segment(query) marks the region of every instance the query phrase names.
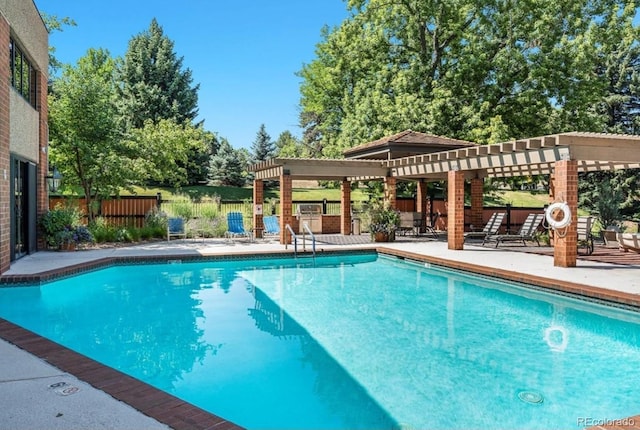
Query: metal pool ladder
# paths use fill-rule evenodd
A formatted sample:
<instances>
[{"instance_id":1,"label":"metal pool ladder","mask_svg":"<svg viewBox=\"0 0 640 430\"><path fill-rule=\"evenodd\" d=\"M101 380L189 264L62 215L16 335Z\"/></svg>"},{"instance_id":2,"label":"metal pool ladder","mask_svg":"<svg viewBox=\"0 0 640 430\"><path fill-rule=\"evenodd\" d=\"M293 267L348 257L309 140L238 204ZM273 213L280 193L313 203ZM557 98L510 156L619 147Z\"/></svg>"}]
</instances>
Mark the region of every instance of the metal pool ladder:
<instances>
[{"instance_id":1,"label":"metal pool ladder","mask_svg":"<svg viewBox=\"0 0 640 430\"><path fill-rule=\"evenodd\" d=\"M307 232L311 238L312 242L312 253L314 260L316 255L316 239L307 222L303 222L303 228L302 241L303 251L306 251L306 237L305 232ZM294 246L294 257L297 258L297 243L298 237L289 224L286 224L285 228L289 231L290 235L291 235ZM287 248L287 244L285 244L285 249Z\"/></svg>"}]
</instances>

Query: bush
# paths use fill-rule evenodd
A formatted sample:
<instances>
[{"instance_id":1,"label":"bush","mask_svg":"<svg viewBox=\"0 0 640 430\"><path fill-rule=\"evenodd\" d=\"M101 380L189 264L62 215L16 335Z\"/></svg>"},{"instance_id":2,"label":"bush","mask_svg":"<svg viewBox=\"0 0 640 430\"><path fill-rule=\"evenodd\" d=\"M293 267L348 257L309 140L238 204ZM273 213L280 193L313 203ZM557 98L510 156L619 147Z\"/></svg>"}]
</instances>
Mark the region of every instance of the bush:
<instances>
[{"instance_id":1,"label":"bush","mask_svg":"<svg viewBox=\"0 0 640 430\"><path fill-rule=\"evenodd\" d=\"M69 206L64 206L59 204L53 209L42 215L39 221L39 225L42 230L46 244L50 247L59 247L63 244L70 243L80 244L81 243L93 242L94 238L91 232L86 227L81 224L81 212L77 207Z\"/></svg>"}]
</instances>

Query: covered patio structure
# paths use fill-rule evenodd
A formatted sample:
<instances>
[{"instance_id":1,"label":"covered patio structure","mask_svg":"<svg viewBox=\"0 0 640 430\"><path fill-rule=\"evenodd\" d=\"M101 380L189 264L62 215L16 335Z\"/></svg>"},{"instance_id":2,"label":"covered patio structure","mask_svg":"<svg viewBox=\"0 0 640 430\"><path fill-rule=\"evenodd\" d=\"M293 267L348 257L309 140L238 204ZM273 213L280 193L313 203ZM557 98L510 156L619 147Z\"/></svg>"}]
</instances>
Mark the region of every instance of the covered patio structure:
<instances>
[{"instance_id":1,"label":"covered patio structure","mask_svg":"<svg viewBox=\"0 0 640 430\"><path fill-rule=\"evenodd\" d=\"M280 180L280 223L281 229L280 242L284 244L289 240L284 226L292 222L292 181L296 179L320 179L341 181L341 234L349 234L351 226L350 188L351 182L378 178L385 182L385 199L395 207L396 185L398 180L415 180L417 184L417 212L423 212L426 199L426 182L447 180L447 211L448 249L462 250L464 246L464 182L469 181L471 185L471 223L481 225L484 178L498 178L535 175L550 175L550 202L562 201L568 205L573 220L577 219L578 189L578 173L583 172L640 168L640 136L575 132L569 132L488 145L478 145L458 140L459 146L433 152L434 147L429 148L430 152L421 154L413 153L395 158L388 156L375 159L345 159L341 160L319 159L295 159L277 158L251 166L255 173L254 188L254 226L259 230L262 226L263 180ZM554 237L554 266L575 267L577 258L577 237L576 222L571 222L563 233ZM386 138L375 142L387 144L393 139ZM370 143L359 147L369 146L377 149L381 146ZM448 140L454 146L456 141Z\"/></svg>"}]
</instances>

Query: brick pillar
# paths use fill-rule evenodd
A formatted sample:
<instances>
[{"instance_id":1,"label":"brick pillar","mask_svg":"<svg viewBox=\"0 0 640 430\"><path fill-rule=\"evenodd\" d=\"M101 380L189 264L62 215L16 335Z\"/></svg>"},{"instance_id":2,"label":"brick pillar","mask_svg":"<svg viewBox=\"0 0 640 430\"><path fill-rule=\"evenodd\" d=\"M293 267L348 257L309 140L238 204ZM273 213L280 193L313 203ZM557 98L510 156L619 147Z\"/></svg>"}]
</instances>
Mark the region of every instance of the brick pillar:
<instances>
[{"instance_id":1,"label":"brick pillar","mask_svg":"<svg viewBox=\"0 0 640 430\"><path fill-rule=\"evenodd\" d=\"M420 180L417 182L416 193L416 212L419 212L421 215L421 225L426 225L429 214L428 212L429 210L427 204L427 184L424 180Z\"/></svg>"},{"instance_id":2,"label":"brick pillar","mask_svg":"<svg viewBox=\"0 0 640 430\"><path fill-rule=\"evenodd\" d=\"M397 181L395 177L385 177L384 180L384 198L385 202L389 204L390 207L396 209L396 202L397 192L396 185Z\"/></svg>"},{"instance_id":3,"label":"brick pillar","mask_svg":"<svg viewBox=\"0 0 640 430\"><path fill-rule=\"evenodd\" d=\"M351 185L350 181L343 180L341 184L341 216L340 227L342 235L349 235L351 232Z\"/></svg>"},{"instance_id":4,"label":"brick pillar","mask_svg":"<svg viewBox=\"0 0 640 430\"><path fill-rule=\"evenodd\" d=\"M464 171L448 171L448 198L447 207L448 229L448 249L457 250L462 250L464 242Z\"/></svg>"},{"instance_id":5,"label":"brick pillar","mask_svg":"<svg viewBox=\"0 0 640 430\"><path fill-rule=\"evenodd\" d=\"M288 224L293 227L292 200L292 179L290 175L284 173L280 175L280 244L288 244L292 242L289 231L284 227Z\"/></svg>"},{"instance_id":6,"label":"brick pillar","mask_svg":"<svg viewBox=\"0 0 640 430\"><path fill-rule=\"evenodd\" d=\"M10 203L10 135L9 131L10 117L9 107L10 93L10 65L8 59L8 49L10 41L10 25L0 13L0 42L6 56L4 60L0 62L0 274L10 269L10 231L11 215L9 201Z\"/></svg>"},{"instance_id":7,"label":"brick pillar","mask_svg":"<svg viewBox=\"0 0 640 430\"><path fill-rule=\"evenodd\" d=\"M565 267L575 267L577 260L577 213L578 191L578 173L576 160L562 160L555 163L554 174L554 193L558 201L563 201L567 203L571 212L571 223L567 228L560 231L556 231L554 235L554 266Z\"/></svg>"},{"instance_id":8,"label":"brick pillar","mask_svg":"<svg viewBox=\"0 0 640 430\"><path fill-rule=\"evenodd\" d=\"M264 226L263 222L264 200L264 185L263 180L255 179L253 186L253 202L254 206L253 217L253 224L255 236L257 238L263 238L263 230ZM263 209L260 212L255 210L259 207Z\"/></svg>"},{"instance_id":9,"label":"brick pillar","mask_svg":"<svg viewBox=\"0 0 640 430\"><path fill-rule=\"evenodd\" d=\"M472 178L471 181L471 217L470 222L476 229L484 227L483 216L483 188L484 178Z\"/></svg>"},{"instance_id":10,"label":"brick pillar","mask_svg":"<svg viewBox=\"0 0 640 430\"><path fill-rule=\"evenodd\" d=\"M553 203L555 199L555 177L553 173L551 173L549 177L549 204ZM555 237L554 230L552 229L548 229L549 238L549 242L551 246L554 246L555 241ZM545 224L546 226L546 222L545 220Z\"/></svg>"}]
</instances>

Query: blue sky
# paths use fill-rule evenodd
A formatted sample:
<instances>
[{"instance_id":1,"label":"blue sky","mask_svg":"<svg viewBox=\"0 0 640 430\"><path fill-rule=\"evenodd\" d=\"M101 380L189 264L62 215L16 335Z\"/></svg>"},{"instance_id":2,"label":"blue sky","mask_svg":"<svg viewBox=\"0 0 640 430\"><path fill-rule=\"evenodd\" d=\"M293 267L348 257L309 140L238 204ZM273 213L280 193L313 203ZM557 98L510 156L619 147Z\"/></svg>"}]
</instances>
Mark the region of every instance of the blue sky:
<instances>
[{"instance_id":1,"label":"blue sky","mask_svg":"<svg viewBox=\"0 0 640 430\"><path fill-rule=\"evenodd\" d=\"M163 29L165 35L174 42L174 50L178 57L183 57L183 67L191 69L193 76L193 84L199 84L199 120L204 120L206 129L228 139L233 148L251 148L261 124L265 124L266 130L274 142L282 131L288 130L300 138L301 132L298 126L299 78L294 74L313 59L316 44L321 41L322 25L337 26L348 16L344 0L185 0L180 2L165 0L111 0L104 2L85 0L34 0L39 10L48 14L75 19L77 25L52 34L49 43L55 47L57 60L74 65L91 48L107 48L113 57L123 56L132 37L148 29L154 16Z\"/></svg>"}]
</instances>

